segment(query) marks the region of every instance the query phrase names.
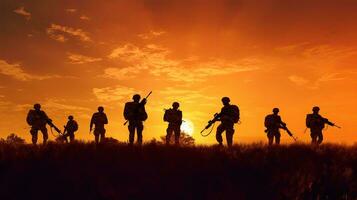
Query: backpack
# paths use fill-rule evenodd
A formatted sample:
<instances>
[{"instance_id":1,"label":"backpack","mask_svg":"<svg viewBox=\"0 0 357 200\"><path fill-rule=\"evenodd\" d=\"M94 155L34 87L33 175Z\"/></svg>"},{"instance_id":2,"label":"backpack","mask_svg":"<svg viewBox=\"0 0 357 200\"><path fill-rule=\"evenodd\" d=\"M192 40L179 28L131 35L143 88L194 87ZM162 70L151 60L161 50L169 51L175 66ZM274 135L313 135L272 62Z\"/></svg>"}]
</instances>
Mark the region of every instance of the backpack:
<instances>
[{"instance_id":1,"label":"backpack","mask_svg":"<svg viewBox=\"0 0 357 200\"><path fill-rule=\"evenodd\" d=\"M232 115L234 123L238 123L240 119L240 111L238 107L239 106L233 105L231 106L233 113L233 115Z\"/></svg>"}]
</instances>

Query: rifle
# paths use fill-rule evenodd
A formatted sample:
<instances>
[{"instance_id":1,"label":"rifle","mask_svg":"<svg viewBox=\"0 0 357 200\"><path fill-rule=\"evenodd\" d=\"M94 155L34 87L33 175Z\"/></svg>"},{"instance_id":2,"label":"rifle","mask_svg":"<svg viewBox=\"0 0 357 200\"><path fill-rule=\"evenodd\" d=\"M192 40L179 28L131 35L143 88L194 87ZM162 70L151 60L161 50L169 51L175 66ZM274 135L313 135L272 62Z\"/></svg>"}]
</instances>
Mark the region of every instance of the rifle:
<instances>
[{"instance_id":1,"label":"rifle","mask_svg":"<svg viewBox=\"0 0 357 200\"><path fill-rule=\"evenodd\" d=\"M289 136L293 138L295 142L296 140L297 142L297 138L295 137L294 136L291 132L287 127L286 124L285 126L281 126L281 128L287 132Z\"/></svg>"},{"instance_id":2,"label":"rifle","mask_svg":"<svg viewBox=\"0 0 357 200\"><path fill-rule=\"evenodd\" d=\"M60 134L61 134L61 130L53 124L52 120L47 120L47 124L52 128L55 129L56 132Z\"/></svg>"},{"instance_id":3,"label":"rifle","mask_svg":"<svg viewBox=\"0 0 357 200\"><path fill-rule=\"evenodd\" d=\"M150 91L148 95L143 99L141 101L138 106L138 108L139 108L144 105L145 102L146 104L146 101L148 98L152 93L152 91ZM124 126L130 121L128 120L126 120L124 124Z\"/></svg>"},{"instance_id":4,"label":"rifle","mask_svg":"<svg viewBox=\"0 0 357 200\"><path fill-rule=\"evenodd\" d=\"M209 135L212 131L212 129L208 134L204 135L202 134L205 130L209 129L214 123L220 120L221 114L222 113L215 113L213 119L208 121L208 123L202 131L200 132L203 137L205 137Z\"/></svg>"}]
</instances>

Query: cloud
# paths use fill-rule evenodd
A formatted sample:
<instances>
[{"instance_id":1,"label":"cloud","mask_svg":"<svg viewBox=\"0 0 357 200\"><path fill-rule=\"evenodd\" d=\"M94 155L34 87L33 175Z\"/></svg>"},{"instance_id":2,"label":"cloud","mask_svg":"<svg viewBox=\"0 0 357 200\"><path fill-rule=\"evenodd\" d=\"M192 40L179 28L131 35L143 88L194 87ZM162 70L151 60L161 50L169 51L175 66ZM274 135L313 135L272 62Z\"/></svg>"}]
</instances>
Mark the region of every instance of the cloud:
<instances>
[{"instance_id":1,"label":"cloud","mask_svg":"<svg viewBox=\"0 0 357 200\"><path fill-rule=\"evenodd\" d=\"M25 10L24 6L20 7L14 10L15 13L20 15L24 16L26 20L30 20L31 18L31 13L29 13L29 12Z\"/></svg>"},{"instance_id":2,"label":"cloud","mask_svg":"<svg viewBox=\"0 0 357 200\"><path fill-rule=\"evenodd\" d=\"M138 37L142 39L146 40L161 36L162 35L166 33L165 31L154 31L152 30L148 33L138 34Z\"/></svg>"},{"instance_id":3,"label":"cloud","mask_svg":"<svg viewBox=\"0 0 357 200\"><path fill-rule=\"evenodd\" d=\"M81 15L80 18L82 20L87 20L87 21L91 19L87 16L83 15Z\"/></svg>"},{"instance_id":4,"label":"cloud","mask_svg":"<svg viewBox=\"0 0 357 200\"><path fill-rule=\"evenodd\" d=\"M20 64L10 64L3 60L0 60L0 74L1 74L12 77L13 78L17 80L23 81L34 80L41 80L59 77L60 76L54 75L52 76L48 75L42 76L34 75L27 73L22 69Z\"/></svg>"},{"instance_id":5,"label":"cloud","mask_svg":"<svg viewBox=\"0 0 357 200\"><path fill-rule=\"evenodd\" d=\"M74 64L82 64L94 62L100 61L103 59L99 58L96 58L82 55L78 54L68 53L68 55L69 63Z\"/></svg>"},{"instance_id":6,"label":"cloud","mask_svg":"<svg viewBox=\"0 0 357 200\"><path fill-rule=\"evenodd\" d=\"M201 61L195 57L195 59L190 58L179 60L169 58L170 51L166 48L153 44L147 45L141 48L132 44L125 44L113 50L107 57L111 59L119 59L122 61L127 62L130 66L130 71L144 70L149 70L149 73L155 76L161 76L166 75L170 81L193 82L203 81L210 76L224 75L241 72L253 71L259 69L262 64L257 58L248 58L237 61L226 61L228 60L214 58L207 61ZM134 66L137 70L133 70Z\"/></svg>"},{"instance_id":7,"label":"cloud","mask_svg":"<svg viewBox=\"0 0 357 200\"><path fill-rule=\"evenodd\" d=\"M78 10L73 8L67 8L69 9L65 9L65 11L70 13L74 13Z\"/></svg>"},{"instance_id":8,"label":"cloud","mask_svg":"<svg viewBox=\"0 0 357 200\"><path fill-rule=\"evenodd\" d=\"M60 42L64 42L68 40L65 36L66 35L70 36L75 37L84 42L90 42L91 40L91 38L87 35L89 34L81 29L77 29L70 27L60 25L56 24L51 24L51 26L46 30L48 35L53 39Z\"/></svg>"},{"instance_id":9,"label":"cloud","mask_svg":"<svg viewBox=\"0 0 357 200\"><path fill-rule=\"evenodd\" d=\"M108 78L110 78L120 80L124 80L132 78L134 78L136 74L137 74L141 71L137 68L133 67L127 67L125 68L120 68L122 69L114 68L107 68L104 70L104 74L103 77Z\"/></svg>"},{"instance_id":10,"label":"cloud","mask_svg":"<svg viewBox=\"0 0 357 200\"><path fill-rule=\"evenodd\" d=\"M98 100L107 102L114 101L121 101L126 99L130 99L131 97L136 91L132 88L119 85L118 85L114 87L96 88L93 88L93 93L96 97Z\"/></svg>"},{"instance_id":11,"label":"cloud","mask_svg":"<svg viewBox=\"0 0 357 200\"><path fill-rule=\"evenodd\" d=\"M317 80L312 81L300 76L296 76L296 75L289 76L289 80L298 86L302 86L312 90L319 89L323 83L334 81L339 81L347 79L345 78L347 77L343 77L341 73L327 73L329 74L324 74L316 79Z\"/></svg>"}]
</instances>

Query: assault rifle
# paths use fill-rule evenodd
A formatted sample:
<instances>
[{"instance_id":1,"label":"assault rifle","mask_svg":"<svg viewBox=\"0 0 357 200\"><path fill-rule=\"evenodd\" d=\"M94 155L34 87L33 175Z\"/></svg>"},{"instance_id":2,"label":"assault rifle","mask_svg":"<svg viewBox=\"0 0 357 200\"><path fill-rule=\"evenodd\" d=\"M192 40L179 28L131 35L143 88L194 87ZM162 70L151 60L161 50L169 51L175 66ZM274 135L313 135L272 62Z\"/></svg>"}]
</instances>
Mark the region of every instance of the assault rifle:
<instances>
[{"instance_id":1,"label":"assault rifle","mask_svg":"<svg viewBox=\"0 0 357 200\"><path fill-rule=\"evenodd\" d=\"M148 95L146 97L142 99L138 106L138 110L141 106L145 106L143 105L147 102L146 101L148 98L152 93L152 91L150 91ZM124 126L130 121L128 120L126 120L124 124Z\"/></svg>"},{"instance_id":2,"label":"assault rifle","mask_svg":"<svg viewBox=\"0 0 357 200\"><path fill-rule=\"evenodd\" d=\"M286 131L288 135L294 139L294 141L297 141L297 139L287 127L286 125L282 125L278 128L280 128ZM268 133L268 129L266 129L265 132Z\"/></svg>"},{"instance_id":3,"label":"assault rifle","mask_svg":"<svg viewBox=\"0 0 357 200\"><path fill-rule=\"evenodd\" d=\"M61 134L61 130L53 124L52 120L47 120L47 124L52 128L58 133Z\"/></svg>"},{"instance_id":4,"label":"assault rifle","mask_svg":"<svg viewBox=\"0 0 357 200\"><path fill-rule=\"evenodd\" d=\"M220 120L221 114L222 113L215 113L213 119L208 121L208 123L205 127L200 133L201 133L202 137L203 135L204 137L209 135L212 131L212 129L208 134L204 135L202 133L206 130L209 129L214 123Z\"/></svg>"}]
</instances>

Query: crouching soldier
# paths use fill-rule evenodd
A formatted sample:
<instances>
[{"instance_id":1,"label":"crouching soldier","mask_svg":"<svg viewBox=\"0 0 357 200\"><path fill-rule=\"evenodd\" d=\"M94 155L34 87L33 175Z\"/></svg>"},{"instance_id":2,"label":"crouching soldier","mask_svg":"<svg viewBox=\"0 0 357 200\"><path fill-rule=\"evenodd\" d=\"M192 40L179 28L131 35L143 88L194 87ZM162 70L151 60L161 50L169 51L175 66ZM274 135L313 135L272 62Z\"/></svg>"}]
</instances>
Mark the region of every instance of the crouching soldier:
<instances>
[{"instance_id":1,"label":"crouching soldier","mask_svg":"<svg viewBox=\"0 0 357 200\"><path fill-rule=\"evenodd\" d=\"M103 142L105 139L105 133L106 131L104 127L106 123L107 124L108 124L108 120L106 114L104 113L104 109L101 105L99 108L98 106L98 112L94 113L91 119L90 126L90 132L91 132L93 128L93 124L95 127L94 129L95 141L97 145L99 142Z\"/></svg>"},{"instance_id":2,"label":"crouching soldier","mask_svg":"<svg viewBox=\"0 0 357 200\"><path fill-rule=\"evenodd\" d=\"M164 117L164 121L169 123L166 132L167 132L166 139L166 144L169 146L172 133L174 133L175 137L175 144L178 145L179 145L180 134L181 132L180 127L182 123L182 111L179 110L179 104L178 102L174 102L172 105L172 108L169 109L165 111Z\"/></svg>"},{"instance_id":3,"label":"crouching soldier","mask_svg":"<svg viewBox=\"0 0 357 200\"><path fill-rule=\"evenodd\" d=\"M32 138L32 142L35 146L37 144L38 136L38 131L42 131L41 132L43 135L43 144L47 144L46 143L48 139L48 132L46 126L49 122L50 124L52 120L48 118L47 114L45 112L41 110L41 105L39 104L35 104L34 106L34 110L30 110L27 116L27 122L31 127L30 134L31 132Z\"/></svg>"},{"instance_id":4,"label":"crouching soldier","mask_svg":"<svg viewBox=\"0 0 357 200\"><path fill-rule=\"evenodd\" d=\"M75 138L75 134L74 134L78 129L78 124L74 119L72 115L71 114L68 118L68 121L65 127L63 128L65 128L63 134L64 139L68 144L68 140L67 138L69 137L71 143L74 142Z\"/></svg>"}]
</instances>

